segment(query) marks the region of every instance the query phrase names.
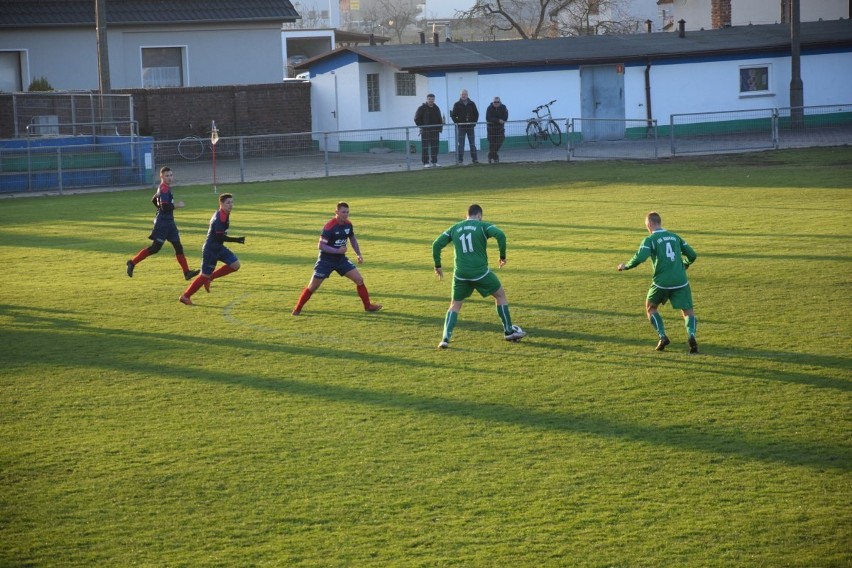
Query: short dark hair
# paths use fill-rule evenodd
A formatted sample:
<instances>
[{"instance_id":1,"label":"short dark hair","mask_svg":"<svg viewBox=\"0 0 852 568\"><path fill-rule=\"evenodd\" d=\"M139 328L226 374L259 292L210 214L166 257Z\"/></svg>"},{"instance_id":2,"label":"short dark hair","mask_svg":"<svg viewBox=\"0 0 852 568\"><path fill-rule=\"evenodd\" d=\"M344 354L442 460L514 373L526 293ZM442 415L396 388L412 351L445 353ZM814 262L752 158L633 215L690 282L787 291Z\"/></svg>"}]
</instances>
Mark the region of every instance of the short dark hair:
<instances>
[{"instance_id":1,"label":"short dark hair","mask_svg":"<svg viewBox=\"0 0 852 568\"><path fill-rule=\"evenodd\" d=\"M477 204L473 204L469 206L468 211L468 216L471 217L475 215L481 215L483 212L482 207Z\"/></svg>"},{"instance_id":2,"label":"short dark hair","mask_svg":"<svg viewBox=\"0 0 852 568\"><path fill-rule=\"evenodd\" d=\"M218 199L220 204L222 204L226 199L233 198L233 195L230 193L224 193L220 195Z\"/></svg>"},{"instance_id":3,"label":"short dark hair","mask_svg":"<svg viewBox=\"0 0 852 568\"><path fill-rule=\"evenodd\" d=\"M661 218L660 214L655 211L653 211L648 213L646 217L647 221L657 225L661 225Z\"/></svg>"},{"instance_id":4,"label":"short dark hair","mask_svg":"<svg viewBox=\"0 0 852 568\"><path fill-rule=\"evenodd\" d=\"M344 207L348 209L349 207L348 203L343 201L339 201L336 206L336 210L338 210L342 207Z\"/></svg>"},{"instance_id":5,"label":"short dark hair","mask_svg":"<svg viewBox=\"0 0 852 568\"><path fill-rule=\"evenodd\" d=\"M164 166L160 168L160 175L162 175L168 172L172 171L172 169L168 166Z\"/></svg>"},{"instance_id":6,"label":"short dark hair","mask_svg":"<svg viewBox=\"0 0 852 568\"><path fill-rule=\"evenodd\" d=\"M427 94L426 98L435 98L435 95L431 93Z\"/></svg>"}]
</instances>

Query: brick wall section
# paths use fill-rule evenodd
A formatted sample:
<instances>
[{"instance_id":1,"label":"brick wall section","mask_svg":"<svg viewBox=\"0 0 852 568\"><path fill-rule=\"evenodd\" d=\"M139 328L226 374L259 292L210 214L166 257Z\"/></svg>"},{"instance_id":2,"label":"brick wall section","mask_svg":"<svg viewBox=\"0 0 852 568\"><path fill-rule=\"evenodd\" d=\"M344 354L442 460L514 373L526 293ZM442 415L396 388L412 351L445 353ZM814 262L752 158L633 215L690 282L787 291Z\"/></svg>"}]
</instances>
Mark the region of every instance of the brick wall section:
<instances>
[{"instance_id":1,"label":"brick wall section","mask_svg":"<svg viewBox=\"0 0 852 568\"><path fill-rule=\"evenodd\" d=\"M247 85L147 90L143 89L115 90L116 94L132 94L134 99L134 111L141 133L163 140L180 138L189 134L208 135L211 123L214 119L221 136L244 136L301 132L311 132L310 83L286 82L281 84Z\"/></svg>"},{"instance_id":2,"label":"brick wall section","mask_svg":"<svg viewBox=\"0 0 852 568\"><path fill-rule=\"evenodd\" d=\"M310 82L286 82L279 84L249 85L161 89L116 89L114 94L132 94L135 120L139 123L140 134L151 136L159 140L179 139L190 134L209 136L211 121L215 120L221 136L247 136L269 134L279 134L311 131ZM11 95L0 95L0 138L12 138L14 134L12 100Z\"/></svg>"},{"instance_id":3,"label":"brick wall section","mask_svg":"<svg viewBox=\"0 0 852 568\"><path fill-rule=\"evenodd\" d=\"M711 0L711 24L713 29L716 29L731 25L732 12L731 7L731 0Z\"/></svg>"}]
</instances>

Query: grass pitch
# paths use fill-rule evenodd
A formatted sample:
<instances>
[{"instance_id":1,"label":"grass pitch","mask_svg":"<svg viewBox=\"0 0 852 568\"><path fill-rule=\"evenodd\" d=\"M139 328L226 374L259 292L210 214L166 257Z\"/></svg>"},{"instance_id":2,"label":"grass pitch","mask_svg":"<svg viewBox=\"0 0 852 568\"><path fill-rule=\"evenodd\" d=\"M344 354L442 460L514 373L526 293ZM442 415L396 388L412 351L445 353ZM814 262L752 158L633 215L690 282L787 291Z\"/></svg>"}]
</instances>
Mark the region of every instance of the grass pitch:
<instances>
[{"instance_id":1,"label":"grass pitch","mask_svg":"<svg viewBox=\"0 0 852 568\"><path fill-rule=\"evenodd\" d=\"M0 566L848 566L852 561L852 454L850 442L852 227L852 150L839 148L641 163L623 162L485 166L407 173L219 187L236 195L230 234L247 236L246 245L232 245L244 268L196 294L192 308L176 301L186 285L169 245L126 277L123 264L149 241L151 190L2 201L0 326ZM509 237L508 265L498 273L508 293L514 321L530 334L521 344L505 343L491 299L467 301L450 350L436 351L451 284L434 280L430 242L476 202ZM673 344L662 354L642 310L651 264L620 274L615 265L630 258L644 235L643 216L653 208L699 252L691 271L701 355L687 356L683 322L668 306L662 310ZM339 200L347 200L366 262L360 268L381 313L364 313L351 281L333 276L314 296L298 319L288 314L311 273L319 231ZM191 266L197 267L208 219L217 206L210 187L182 187L177 166L175 195L188 203L176 216Z\"/></svg>"}]
</instances>

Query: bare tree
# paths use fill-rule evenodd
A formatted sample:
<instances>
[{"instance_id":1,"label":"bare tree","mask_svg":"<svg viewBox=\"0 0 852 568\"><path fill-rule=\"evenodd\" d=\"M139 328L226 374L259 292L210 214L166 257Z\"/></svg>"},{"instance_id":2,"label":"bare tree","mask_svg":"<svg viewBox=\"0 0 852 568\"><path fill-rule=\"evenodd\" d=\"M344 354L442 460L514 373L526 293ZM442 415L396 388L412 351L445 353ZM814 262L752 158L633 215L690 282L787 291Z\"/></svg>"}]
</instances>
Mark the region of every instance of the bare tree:
<instances>
[{"instance_id":1,"label":"bare tree","mask_svg":"<svg viewBox=\"0 0 852 568\"><path fill-rule=\"evenodd\" d=\"M392 33L396 39L397 43L402 43L405 30L411 25L415 23L420 12L414 0L373 0L370 4L362 7L362 14L365 23L372 33L379 33L383 35Z\"/></svg>"},{"instance_id":2,"label":"bare tree","mask_svg":"<svg viewBox=\"0 0 852 568\"><path fill-rule=\"evenodd\" d=\"M610 33L624 33L638 29L638 21L625 15L623 8L624 0L477 0L470 9L457 12L456 16L474 26L487 29L487 34L493 37L509 33L524 39L536 39L548 37Z\"/></svg>"}]
</instances>

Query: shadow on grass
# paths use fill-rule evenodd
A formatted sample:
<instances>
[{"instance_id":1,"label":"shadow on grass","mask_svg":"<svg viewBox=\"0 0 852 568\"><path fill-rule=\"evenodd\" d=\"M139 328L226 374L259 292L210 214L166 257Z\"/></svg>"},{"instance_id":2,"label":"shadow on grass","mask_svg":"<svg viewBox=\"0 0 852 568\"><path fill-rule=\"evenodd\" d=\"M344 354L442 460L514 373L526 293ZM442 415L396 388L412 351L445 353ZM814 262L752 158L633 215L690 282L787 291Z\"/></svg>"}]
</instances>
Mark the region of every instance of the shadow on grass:
<instances>
[{"instance_id":1,"label":"shadow on grass","mask_svg":"<svg viewBox=\"0 0 852 568\"><path fill-rule=\"evenodd\" d=\"M852 467L849 448L761 437L747 431L708 431L709 426L684 425L652 426L608 416L569 412L532 410L510 405L418 395L382 390L356 388L284 377L259 377L241 373L234 369L210 371L172 363L165 365L135 361L131 364L120 359L123 341L131 342L136 353L140 343L148 345L150 350L161 344L173 347L179 343L193 344L200 349L245 350L266 351L285 356L304 355L360 364L377 364L418 366L422 363L403 357L370 354L328 347L317 348L263 343L235 338L215 339L184 335L97 328L69 320L70 313L53 310L35 310L17 306L1 305L0 315L14 318L19 327L15 331L15 342L24 345L50 345L52 353L28 351L19 364L35 363L50 364L53 357L66 366L82 366L126 373L130 372L190 381L198 380L326 401L476 420L519 427L590 435L663 447L733 456L739 458L798 466L849 471ZM458 365L435 363L433 367L460 374L471 371L462 360ZM99 356L92 362L79 349L80 345L97 346ZM73 333L56 333L55 326L67 331L70 323ZM731 365L732 370L742 371L741 366Z\"/></svg>"}]
</instances>

